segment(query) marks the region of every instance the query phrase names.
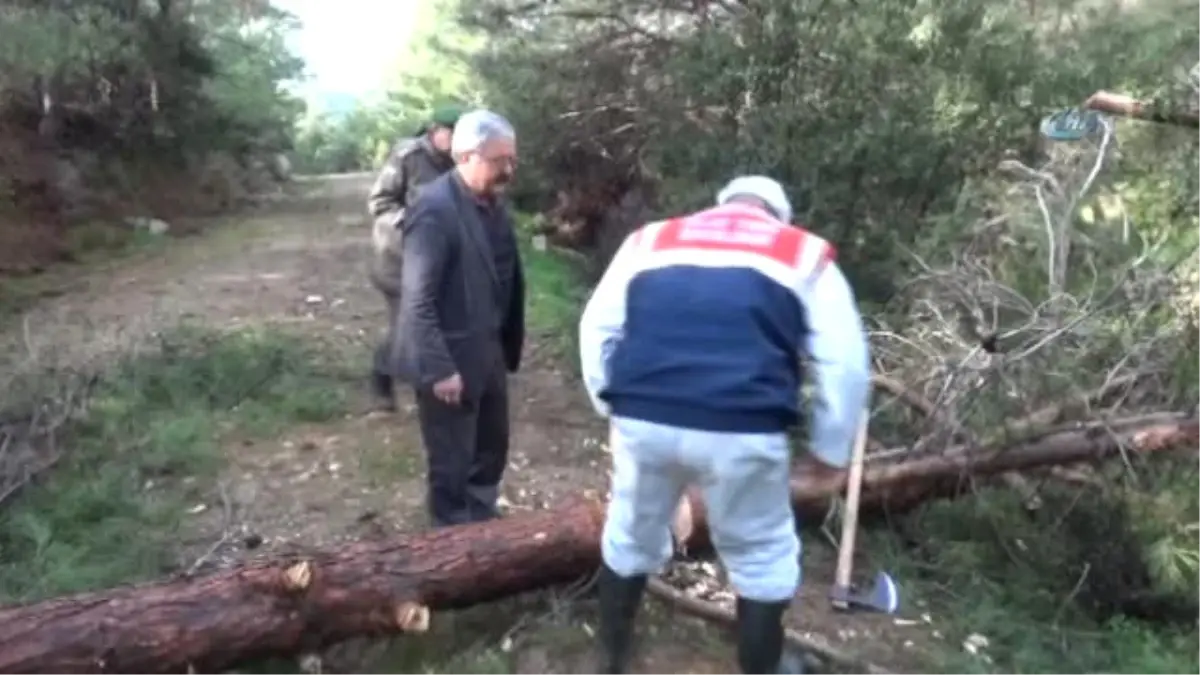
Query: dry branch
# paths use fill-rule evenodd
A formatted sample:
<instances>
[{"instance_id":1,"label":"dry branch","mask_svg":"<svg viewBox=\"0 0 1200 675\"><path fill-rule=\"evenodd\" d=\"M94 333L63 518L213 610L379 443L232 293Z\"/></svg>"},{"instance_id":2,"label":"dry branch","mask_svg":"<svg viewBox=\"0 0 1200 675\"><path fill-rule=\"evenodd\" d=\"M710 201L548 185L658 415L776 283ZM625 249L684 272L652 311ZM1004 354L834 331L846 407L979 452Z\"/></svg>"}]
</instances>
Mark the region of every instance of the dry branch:
<instances>
[{"instance_id":1,"label":"dry branch","mask_svg":"<svg viewBox=\"0 0 1200 675\"><path fill-rule=\"evenodd\" d=\"M860 509L864 512L900 513L930 499L958 497L968 491L976 479L1010 472L1106 459L1123 453L1148 454L1176 447L1196 448L1200 443L1200 427L1195 419L1181 414L1158 414L1087 424L1075 424L1014 445L977 448L966 445L955 446L937 454L911 455L869 462L864 467ZM846 481L818 481L809 476L797 476L792 479L793 507L798 517L809 522L820 522L827 512L829 500L841 495ZM680 504L673 527L677 543L687 551L710 547L703 502L694 491Z\"/></svg>"},{"instance_id":2,"label":"dry branch","mask_svg":"<svg viewBox=\"0 0 1200 675\"><path fill-rule=\"evenodd\" d=\"M951 431L953 436L974 446L978 444L978 440L961 426L949 411L943 411L920 394L913 391L897 380L881 374L874 374L871 379L874 387L890 393L932 422L938 422ZM1023 502L1028 510L1040 508L1041 500L1035 487L1019 473L1009 472L1000 475L1000 480L1008 486L1021 494Z\"/></svg>"},{"instance_id":3,"label":"dry branch","mask_svg":"<svg viewBox=\"0 0 1200 675\"><path fill-rule=\"evenodd\" d=\"M1161 110L1152 105L1129 96L1106 91L1098 91L1089 97L1084 104L1084 108L1115 115L1146 121L1170 124L1178 126L1191 127L1200 126L1200 113L1194 110L1177 110L1173 111Z\"/></svg>"},{"instance_id":4,"label":"dry branch","mask_svg":"<svg viewBox=\"0 0 1200 675\"><path fill-rule=\"evenodd\" d=\"M220 671L251 659L310 651L355 636L418 632L427 628L431 611L463 607L572 580L596 569L604 508L599 501L581 500L557 509L521 514L506 519L318 551L309 556L253 562L236 569L193 578L186 577L0 609L0 672L84 673ZM1150 452L1199 442L1196 420L1179 415L1161 415L1059 431L1016 446L971 452L963 448L896 461L871 463L864 472L862 508L898 510L937 496L961 494L968 474L987 474L1104 458L1123 452ZM800 476L793 480L793 502L799 517L818 521L845 482ZM702 504L690 496L684 499L675 531L681 545L695 549L708 541Z\"/></svg>"},{"instance_id":5,"label":"dry branch","mask_svg":"<svg viewBox=\"0 0 1200 675\"><path fill-rule=\"evenodd\" d=\"M1041 409L1019 419L1008 421L1003 425L1003 433L1009 438L1020 437L1038 429L1043 429L1058 422L1065 416L1075 411L1084 412L1092 406L1097 404L1112 392L1137 380L1140 373L1129 373L1122 376L1109 379L1095 391L1077 401L1062 401Z\"/></svg>"},{"instance_id":6,"label":"dry branch","mask_svg":"<svg viewBox=\"0 0 1200 675\"><path fill-rule=\"evenodd\" d=\"M56 442L60 429L85 408L94 378L71 383L57 396L42 401L29 415L8 420L0 419L0 506L14 496L29 483L55 466L62 457ZM13 386L13 380L0 384L0 391Z\"/></svg>"}]
</instances>

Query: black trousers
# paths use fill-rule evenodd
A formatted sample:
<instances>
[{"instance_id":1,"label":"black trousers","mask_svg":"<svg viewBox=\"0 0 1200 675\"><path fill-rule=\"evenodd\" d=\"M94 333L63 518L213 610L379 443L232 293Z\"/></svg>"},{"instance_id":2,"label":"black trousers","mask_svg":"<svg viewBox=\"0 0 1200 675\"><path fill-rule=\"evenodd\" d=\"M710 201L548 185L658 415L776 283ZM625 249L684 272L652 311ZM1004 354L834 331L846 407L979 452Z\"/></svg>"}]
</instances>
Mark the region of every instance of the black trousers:
<instances>
[{"instance_id":1,"label":"black trousers","mask_svg":"<svg viewBox=\"0 0 1200 675\"><path fill-rule=\"evenodd\" d=\"M498 518L497 504L500 483L507 461L509 446L509 419L506 370L498 363L484 382L480 394L457 405L449 405L439 400L428 390L419 391L416 396L419 423L427 458L427 501L433 526L437 527Z\"/></svg>"}]
</instances>

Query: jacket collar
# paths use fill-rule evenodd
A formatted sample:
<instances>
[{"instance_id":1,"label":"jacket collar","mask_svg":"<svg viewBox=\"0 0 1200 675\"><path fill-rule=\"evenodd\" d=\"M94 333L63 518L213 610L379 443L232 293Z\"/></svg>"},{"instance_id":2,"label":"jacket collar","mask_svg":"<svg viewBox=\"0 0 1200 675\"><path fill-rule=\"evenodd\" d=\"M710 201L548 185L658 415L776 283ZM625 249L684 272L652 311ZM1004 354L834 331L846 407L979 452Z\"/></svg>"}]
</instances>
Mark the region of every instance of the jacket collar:
<instances>
[{"instance_id":1,"label":"jacket collar","mask_svg":"<svg viewBox=\"0 0 1200 675\"><path fill-rule=\"evenodd\" d=\"M457 193L455 201L461 224L477 253L481 256L483 265L494 282L498 281L498 275L494 265L490 243L486 240L485 225L481 220L479 212L476 206L478 200L473 193L469 190L456 170L451 170L449 180L452 189Z\"/></svg>"},{"instance_id":2,"label":"jacket collar","mask_svg":"<svg viewBox=\"0 0 1200 675\"><path fill-rule=\"evenodd\" d=\"M434 146L428 132L420 135L417 140L418 147L427 155L434 164L441 167L445 170L452 169L454 165L452 159L447 153L443 153Z\"/></svg>"}]
</instances>

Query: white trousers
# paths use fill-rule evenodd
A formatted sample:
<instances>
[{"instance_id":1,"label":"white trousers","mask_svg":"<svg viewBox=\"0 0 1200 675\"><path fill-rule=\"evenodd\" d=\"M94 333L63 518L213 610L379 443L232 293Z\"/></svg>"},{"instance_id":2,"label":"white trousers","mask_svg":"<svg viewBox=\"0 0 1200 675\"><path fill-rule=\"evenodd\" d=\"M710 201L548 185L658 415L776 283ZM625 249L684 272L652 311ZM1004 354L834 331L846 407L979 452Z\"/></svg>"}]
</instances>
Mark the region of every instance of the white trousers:
<instances>
[{"instance_id":1,"label":"white trousers","mask_svg":"<svg viewBox=\"0 0 1200 675\"><path fill-rule=\"evenodd\" d=\"M713 542L738 596L763 603L792 599L800 582L799 544L790 503L789 478L789 446L785 434L722 433L683 429L626 418L612 418L610 444L614 462L612 493L602 537L602 553L605 563L621 576L659 573L672 554L671 523L677 506L687 485L697 485L702 491Z\"/></svg>"}]
</instances>

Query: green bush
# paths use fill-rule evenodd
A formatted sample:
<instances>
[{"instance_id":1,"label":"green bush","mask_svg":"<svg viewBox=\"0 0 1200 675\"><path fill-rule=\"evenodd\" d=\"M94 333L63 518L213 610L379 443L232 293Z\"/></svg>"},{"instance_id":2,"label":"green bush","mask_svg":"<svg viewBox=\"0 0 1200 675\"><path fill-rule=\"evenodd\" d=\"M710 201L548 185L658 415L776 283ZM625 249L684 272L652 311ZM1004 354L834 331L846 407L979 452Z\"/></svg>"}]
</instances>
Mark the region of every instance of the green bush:
<instances>
[{"instance_id":1,"label":"green bush","mask_svg":"<svg viewBox=\"0 0 1200 675\"><path fill-rule=\"evenodd\" d=\"M515 193L532 204L557 205L552 216L594 229L586 252L602 270L625 232L653 217L708 206L717 187L737 173L767 173L781 180L791 193L798 221L834 243L872 331L874 365L928 399L967 436L988 444L1016 435L1009 422L1053 408L1061 420L1162 410L1192 410L1200 396L1196 375L1195 247L1198 223L1195 161L1200 144L1194 129L1127 121L1118 123L1113 143L1052 144L1037 134L1038 123L1051 112L1078 105L1098 89L1195 105L1196 84L1177 75L1195 65L1200 29L1177 18L1197 14L1194 0L1131 5L1113 0L1007 4L977 0L787 1L675 4L644 0L616 3L478 0L460 3L461 22L486 38L471 56L488 104L514 120L525 159ZM932 504L905 521L904 536L878 532L878 546L890 546L914 601L925 597L956 632L931 667L1005 672L1187 672L1196 667L1196 473L1169 463L1099 471L1100 489L1082 492L1049 484L1042 510L1027 516L1017 495L997 488L953 503ZM948 433L932 438L926 419L877 395L871 436L891 448L910 446L924 434L923 448L936 451ZM988 660L964 657L960 642L972 631L991 637Z\"/></svg>"},{"instance_id":2,"label":"green bush","mask_svg":"<svg viewBox=\"0 0 1200 675\"><path fill-rule=\"evenodd\" d=\"M159 576L177 569L175 537L186 508L205 498L222 463L223 443L232 435L270 436L294 423L327 421L344 413L347 373L296 338L268 331L221 334L183 329L163 336L156 351L127 358L106 372L91 389L84 416L55 435L62 459L54 469L0 508L0 602L11 602L109 586Z\"/></svg>"}]
</instances>

